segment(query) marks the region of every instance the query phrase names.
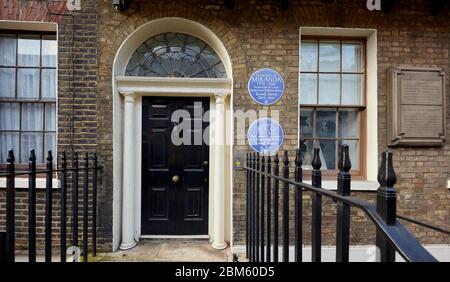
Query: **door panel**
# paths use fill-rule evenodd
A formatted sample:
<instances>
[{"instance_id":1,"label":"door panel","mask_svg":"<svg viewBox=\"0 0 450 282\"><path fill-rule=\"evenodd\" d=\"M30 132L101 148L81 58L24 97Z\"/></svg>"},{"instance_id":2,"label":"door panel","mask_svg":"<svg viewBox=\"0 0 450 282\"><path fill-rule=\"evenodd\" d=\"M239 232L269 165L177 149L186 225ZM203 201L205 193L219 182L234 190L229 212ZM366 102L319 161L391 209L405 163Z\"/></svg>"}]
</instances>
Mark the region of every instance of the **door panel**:
<instances>
[{"instance_id":1,"label":"door panel","mask_svg":"<svg viewBox=\"0 0 450 282\"><path fill-rule=\"evenodd\" d=\"M142 166L142 235L195 235L208 233L208 224L209 146L202 141L203 130L209 125L200 118L205 111L209 110L209 98L177 98L143 97ZM171 140L171 133L177 123L171 121L172 113L178 109L184 109L190 113L192 118L182 121L193 126L196 122L197 128L182 133L191 135L191 143L175 146ZM173 176L179 176L178 182L173 181Z\"/></svg>"}]
</instances>

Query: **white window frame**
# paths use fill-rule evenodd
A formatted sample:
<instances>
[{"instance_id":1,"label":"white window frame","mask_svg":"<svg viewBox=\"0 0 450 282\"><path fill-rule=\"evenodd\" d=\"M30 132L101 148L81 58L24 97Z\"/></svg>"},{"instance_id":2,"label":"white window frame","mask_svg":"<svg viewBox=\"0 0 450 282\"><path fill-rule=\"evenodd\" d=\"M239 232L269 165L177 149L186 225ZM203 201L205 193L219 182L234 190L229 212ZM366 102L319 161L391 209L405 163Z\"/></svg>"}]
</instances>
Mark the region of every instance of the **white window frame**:
<instances>
[{"instance_id":1,"label":"white window frame","mask_svg":"<svg viewBox=\"0 0 450 282\"><path fill-rule=\"evenodd\" d=\"M375 191L378 187L377 179L378 165L378 79L377 56L377 30L373 29L332 28L322 27L299 27L299 69L298 74L300 77L301 53L301 44L302 36L316 36L353 37L366 37L366 59L365 64L367 65L366 74L366 128L368 129L366 133L365 156L365 170L366 179L362 180L352 181L352 191ZM323 188L333 190L337 190L336 180L324 180L322 183ZM300 97L300 79L298 79L298 100ZM298 131L298 146L300 141L300 127L297 123ZM300 108L298 105L298 119L300 119Z\"/></svg>"},{"instance_id":2,"label":"white window frame","mask_svg":"<svg viewBox=\"0 0 450 282\"><path fill-rule=\"evenodd\" d=\"M0 29L7 29L21 31L30 31L53 32L56 34L56 41L58 42L59 35L58 32L58 27L57 23L44 22L28 21L20 21L0 20ZM58 132L58 87L56 87L56 144L55 151L52 156L57 156ZM16 187L14 188L24 189L28 189L28 180L16 177L15 179ZM45 178L40 177L36 179L36 189L45 189L46 187ZM52 179L53 185L53 189L60 189L60 180L56 178ZM6 178L0 178L0 189L6 188ZM56 83L58 86L58 71L59 67L57 64L56 71L57 69ZM59 159L55 157L54 163L56 166ZM56 57L57 63L59 55L57 51Z\"/></svg>"}]
</instances>

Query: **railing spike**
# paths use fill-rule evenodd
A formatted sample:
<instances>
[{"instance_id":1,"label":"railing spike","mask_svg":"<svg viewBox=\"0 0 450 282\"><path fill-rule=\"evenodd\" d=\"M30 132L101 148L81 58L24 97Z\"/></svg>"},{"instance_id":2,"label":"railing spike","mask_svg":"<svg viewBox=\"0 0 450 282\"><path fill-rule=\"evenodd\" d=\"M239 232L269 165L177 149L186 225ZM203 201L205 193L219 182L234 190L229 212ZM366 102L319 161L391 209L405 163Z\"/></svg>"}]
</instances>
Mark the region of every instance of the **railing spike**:
<instances>
[{"instance_id":1,"label":"railing spike","mask_svg":"<svg viewBox=\"0 0 450 282\"><path fill-rule=\"evenodd\" d=\"M380 166L378 174L378 181L381 187L392 187L395 185L397 178L396 180L396 175L393 166L393 153L391 149L387 149L386 151L382 153L382 157Z\"/></svg>"},{"instance_id":2,"label":"railing spike","mask_svg":"<svg viewBox=\"0 0 450 282\"><path fill-rule=\"evenodd\" d=\"M284 155L283 162L285 166L289 165L289 163L288 150L285 150Z\"/></svg>"},{"instance_id":3,"label":"railing spike","mask_svg":"<svg viewBox=\"0 0 450 282\"><path fill-rule=\"evenodd\" d=\"M320 148L314 148L314 153L312 163L312 167L317 170L321 170L320 169L322 165L320 158Z\"/></svg>"},{"instance_id":4,"label":"railing spike","mask_svg":"<svg viewBox=\"0 0 450 282\"><path fill-rule=\"evenodd\" d=\"M47 157L47 161L49 161L49 162L53 160L52 151L50 150L49 149Z\"/></svg>"},{"instance_id":5,"label":"railing spike","mask_svg":"<svg viewBox=\"0 0 450 282\"><path fill-rule=\"evenodd\" d=\"M279 157L277 152L274 157L274 163L277 164L279 163Z\"/></svg>"},{"instance_id":6,"label":"railing spike","mask_svg":"<svg viewBox=\"0 0 450 282\"><path fill-rule=\"evenodd\" d=\"M12 163L16 161L15 160L14 152L12 149L8 151L8 155L7 160L8 163Z\"/></svg>"},{"instance_id":7,"label":"railing spike","mask_svg":"<svg viewBox=\"0 0 450 282\"><path fill-rule=\"evenodd\" d=\"M303 158L302 154L301 149L297 149L296 152L295 163L297 167L301 167L303 162Z\"/></svg>"},{"instance_id":8,"label":"railing spike","mask_svg":"<svg viewBox=\"0 0 450 282\"><path fill-rule=\"evenodd\" d=\"M29 161L31 162L36 161L36 158L35 151L33 148L30 152Z\"/></svg>"},{"instance_id":9,"label":"railing spike","mask_svg":"<svg viewBox=\"0 0 450 282\"><path fill-rule=\"evenodd\" d=\"M343 144L341 148L340 157L338 163L338 168L340 171L349 172L351 168L351 163L349 153L349 147L347 144Z\"/></svg>"}]
</instances>

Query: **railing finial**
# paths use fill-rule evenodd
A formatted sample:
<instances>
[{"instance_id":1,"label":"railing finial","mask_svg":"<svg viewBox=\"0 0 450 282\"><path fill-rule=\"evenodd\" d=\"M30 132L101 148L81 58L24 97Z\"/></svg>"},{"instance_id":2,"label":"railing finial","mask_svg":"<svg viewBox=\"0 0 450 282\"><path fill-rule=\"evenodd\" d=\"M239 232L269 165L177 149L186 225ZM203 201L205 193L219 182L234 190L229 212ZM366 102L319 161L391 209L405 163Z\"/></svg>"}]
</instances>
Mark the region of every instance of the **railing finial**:
<instances>
[{"instance_id":1,"label":"railing finial","mask_svg":"<svg viewBox=\"0 0 450 282\"><path fill-rule=\"evenodd\" d=\"M314 148L314 153L312 163L312 167L316 170L320 170L320 169L322 165L320 158L320 148Z\"/></svg>"},{"instance_id":2,"label":"railing finial","mask_svg":"<svg viewBox=\"0 0 450 282\"><path fill-rule=\"evenodd\" d=\"M288 150L285 150L283 160L283 162L285 166L289 165L289 163Z\"/></svg>"},{"instance_id":3,"label":"railing finial","mask_svg":"<svg viewBox=\"0 0 450 282\"><path fill-rule=\"evenodd\" d=\"M300 148L296 150L295 164L297 167L301 167L302 166L303 158L301 149Z\"/></svg>"},{"instance_id":4,"label":"railing finial","mask_svg":"<svg viewBox=\"0 0 450 282\"><path fill-rule=\"evenodd\" d=\"M274 162L277 166L279 162L279 157L277 152L274 157Z\"/></svg>"},{"instance_id":5,"label":"railing finial","mask_svg":"<svg viewBox=\"0 0 450 282\"><path fill-rule=\"evenodd\" d=\"M53 160L52 151L50 150L49 149L47 157L47 161L49 162Z\"/></svg>"},{"instance_id":6,"label":"railing finial","mask_svg":"<svg viewBox=\"0 0 450 282\"><path fill-rule=\"evenodd\" d=\"M15 162L14 152L12 149L8 151L8 155L7 160L8 163L12 163Z\"/></svg>"},{"instance_id":7,"label":"railing finial","mask_svg":"<svg viewBox=\"0 0 450 282\"><path fill-rule=\"evenodd\" d=\"M33 149L31 149L30 152L29 161L31 162L35 162L36 160L35 150Z\"/></svg>"},{"instance_id":8,"label":"railing finial","mask_svg":"<svg viewBox=\"0 0 450 282\"><path fill-rule=\"evenodd\" d=\"M349 147L347 144L343 144L341 148L340 157L338 163L338 168L340 171L349 172L351 168L351 163L349 153Z\"/></svg>"},{"instance_id":9,"label":"railing finial","mask_svg":"<svg viewBox=\"0 0 450 282\"><path fill-rule=\"evenodd\" d=\"M395 185L397 178L396 180L396 175L393 166L393 154L392 150L389 148L384 152L382 153L382 157L380 166L378 174L378 181L381 187L392 187Z\"/></svg>"}]
</instances>

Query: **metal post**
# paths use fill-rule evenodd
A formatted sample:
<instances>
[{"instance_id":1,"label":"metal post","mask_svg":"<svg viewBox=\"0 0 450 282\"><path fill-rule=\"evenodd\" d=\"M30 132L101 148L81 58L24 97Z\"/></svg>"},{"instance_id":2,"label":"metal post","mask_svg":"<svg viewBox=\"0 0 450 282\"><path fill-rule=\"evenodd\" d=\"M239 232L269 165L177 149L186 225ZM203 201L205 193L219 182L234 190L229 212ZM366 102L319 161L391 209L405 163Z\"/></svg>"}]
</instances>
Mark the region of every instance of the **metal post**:
<instances>
[{"instance_id":1,"label":"metal post","mask_svg":"<svg viewBox=\"0 0 450 282\"><path fill-rule=\"evenodd\" d=\"M249 171L250 170L246 169L246 258L249 258L249 235L250 223L249 210L250 212L249 205ZM249 165L249 155L247 152L246 157L246 162L245 164L247 168Z\"/></svg>"},{"instance_id":2,"label":"metal post","mask_svg":"<svg viewBox=\"0 0 450 282\"><path fill-rule=\"evenodd\" d=\"M29 176L28 199L28 248L29 262L36 262L36 160L35 151L34 149L30 151L29 164Z\"/></svg>"},{"instance_id":3,"label":"metal post","mask_svg":"<svg viewBox=\"0 0 450 282\"><path fill-rule=\"evenodd\" d=\"M87 263L88 259L88 182L89 175L88 171L89 167L88 164L89 160L88 157L88 153L85 154L84 163L84 170L83 177L84 175L83 192L83 262Z\"/></svg>"},{"instance_id":4,"label":"metal post","mask_svg":"<svg viewBox=\"0 0 450 282\"><path fill-rule=\"evenodd\" d=\"M251 233L252 239L252 245L251 247L252 251L251 262L255 262L256 250L256 182L255 184L256 176L256 172L252 170L251 175L251 180L252 184L251 188L252 198L252 212L251 210L252 218L252 235ZM252 159L251 164L252 169L256 169L256 155L254 152L252 155Z\"/></svg>"},{"instance_id":5,"label":"metal post","mask_svg":"<svg viewBox=\"0 0 450 282\"><path fill-rule=\"evenodd\" d=\"M60 254L61 262L66 262L66 250L67 252L66 243L66 238L67 230L66 226L67 222L67 202L66 204L67 196L67 160L66 153L64 150L62 153L62 164L61 181L60 210L61 208L60 214L61 212L60 223Z\"/></svg>"},{"instance_id":6,"label":"metal post","mask_svg":"<svg viewBox=\"0 0 450 282\"><path fill-rule=\"evenodd\" d=\"M256 215L255 223L256 227L256 252L255 256L256 262L260 262L260 225L259 227L260 220L260 216L259 218L260 212L260 156L257 152L256 165L256 207L255 211Z\"/></svg>"},{"instance_id":7,"label":"metal post","mask_svg":"<svg viewBox=\"0 0 450 282\"><path fill-rule=\"evenodd\" d=\"M337 215L336 238L336 262L348 262L349 260L350 229L350 206L338 200L337 207ZM349 145L342 145L341 152L338 164L339 171L338 176L338 185L337 194L343 196L350 196L351 176L349 172L351 168L351 164L349 154Z\"/></svg>"},{"instance_id":8,"label":"metal post","mask_svg":"<svg viewBox=\"0 0 450 282\"><path fill-rule=\"evenodd\" d=\"M295 262L302 262L302 247L303 243L302 238L302 213L303 205L302 201L303 197L302 196L303 188L300 186L296 186L295 189ZM295 181L301 184L302 180L302 154L301 149L297 149L295 161L295 167L296 165L295 174Z\"/></svg>"},{"instance_id":9,"label":"metal post","mask_svg":"<svg viewBox=\"0 0 450 282\"><path fill-rule=\"evenodd\" d=\"M7 262L7 239L6 232L0 232L0 263L4 263Z\"/></svg>"},{"instance_id":10,"label":"metal post","mask_svg":"<svg viewBox=\"0 0 450 282\"><path fill-rule=\"evenodd\" d=\"M46 166L46 182L45 201L46 205L45 218L45 262L52 262L52 203L53 201L52 196L52 192L53 163L53 159L52 152L48 151Z\"/></svg>"},{"instance_id":11,"label":"metal post","mask_svg":"<svg viewBox=\"0 0 450 282\"><path fill-rule=\"evenodd\" d=\"M393 168L392 151L389 149L383 153L380 168L378 174L378 181L380 185L377 191L377 202L376 204L377 212L387 225L396 225L396 191L394 187L396 180L395 172ZM377 260L384 262L395 262L395 249L380 230L377 230L376 236L377 254Z\"/></svg>"},{"instance_id":12,"label":"metal post","mask_svg":"<svg viewBox=\"0 0 450 282\"><path fill-rule=\"evenodd\" d=\"M270 176L271 174L271 158L269 155L267 162L267 175L268 173L267 180L267 228L266 232L267 236L266 241L266 262L270 262L271 260L271 183L272 181Z\"/></svg>"},{"instance_id":13,"label":"metal post","mask_svg":"<svg viewBox=\"0 0 450 282\"><path fill-rule=\"evenodd\" d=\"M7 170L6 205L6 262L15 262L15 163L14 165L15 159L13 150L9 150L7 160L7 165L6 170Z\"/></svg>"},{"instance_id":14,"label":"metal post","mask_svg":"<svg viewBox=\"0 0 450 282\"><path fill-rule=\"evenodd\" d=\"M283 256L283 262L289 262L289 182L284 181L283 200ZM283 169L283 176L284 180L288 180L289 180L289 164L288 151L285 149L283 161L284 164Z\"/></svg>"},{"instance_id":15,"label":"metal post","mask_svg":"<svg viewBox=\"0 0 450 282\"><path fill-rule=\"evenodd\" d=\"M313 192L312 199L312 262L321 262L321 216L322 204L321 195ZM319 188L321 188L321 173L320 169L322 164L319 156L320 148L314 148L314 155L312 163L313 170L312 171L312 186Z\"/></svg>"},{"instance_id":16,"label":"metal post","mask_svg":"<svg viewBox=\"0 0 450 282\"><path fill-rule=\"evenodd\" d=\"M274 231L274 255L273 262L278 262L279 246L279 181L278 179L274 179ZM279 176L279 159L278 154L276 154L274 160L274 176Z\"/></svg>"},{"instance_id":17,"label":"metal post","mask_svg":"<svg viewBox=\"0 0 450 282\"><path fill-rule=\"evenodd\" d=\"M78 247L78 154L77 152L73 152L72 159L72 171L73 169L72 176L72 244L74 247Z\"/></svg>"},{"instance_id":18,"label":"metal post","mask_svg":"<svg viewBox=\"0 0 450 282\"><path fill-rule=\"evenodd\" d=\"M98 154L94 153L93 162L93 191L92 198L93 196L92 203L92 256L96 258L97 250L97 186L98 178L97 180L98 174L98 160L97 155Z\"/></svg>"},{"instance_id":19,"label":"metal post","mask_svg":"<svg viewBox=\"0 0 450 282\"><path fill-rule=\"evenodd\" d=\"M261 236L260 243L261 241L260 248L260 261L263 262L265 261L264 251L265 245L265 237L264 239L265 232L264 234L265 228L265 175L262 174L265 172L265 158L266 157L262 156L261 163L261 180L260 178L261 184L261 216L260 220L261 224Z\"/></svg>"}]
</instances>

